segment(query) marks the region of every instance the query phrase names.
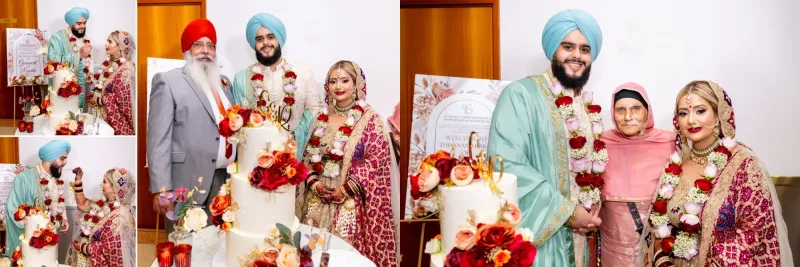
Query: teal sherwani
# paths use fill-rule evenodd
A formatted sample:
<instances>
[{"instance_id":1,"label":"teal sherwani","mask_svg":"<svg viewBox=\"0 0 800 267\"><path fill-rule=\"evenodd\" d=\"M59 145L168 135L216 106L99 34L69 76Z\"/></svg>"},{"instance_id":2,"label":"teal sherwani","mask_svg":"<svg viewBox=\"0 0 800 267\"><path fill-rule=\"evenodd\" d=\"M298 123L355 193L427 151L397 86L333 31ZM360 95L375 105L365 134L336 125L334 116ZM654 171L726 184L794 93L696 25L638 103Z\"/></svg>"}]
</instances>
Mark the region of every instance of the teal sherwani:
<instances>
[{"instance_id":1,"label":"teal sherwani","mask_svg":"<svg viewBox=\"0 0 800 267\"><path fill-rule=\"evenodd\" d=\"M15 176L13 186L6 203L6 213L5 217L6 225L6 256L10 257L19 244L20 240L19 236L24 233L24 227L23 223L14 220L14 213L21 204L36 205L37 196L40 195L39 176L38 172L36 168L26 168L26 170ZM41 198L37 200L41 203Z\"/></svg>"},{"instance_id":2,"label":"teal sherwani","mask_svg":"<svg viewBox=\"0 0 800 267\"><path fill-rule=\"evenodd\" d=\"M570 182L568 134L564 121L556 110L555 99L549 89L549 82L545 75L536 75L510 83L503 91L497 102L491 122L488 150L489 155L499 155L503 157L505 172L517 175L519 206L523 214L519 228L529 228L534 234L533 244L537 247L537 255L533 266L575 266L573 231L564 225L576 207L576 202L570 201ZM584 256L588 263L588 253Z\"/></svg>"},{"instance_id":3,"label":"teal sherwani","mask_svg":"<svg viewBox=\"0 0 800 267\"><path fill-rule=\"evenodd\" d=\"M85 82L86 78L83 70L85 66L80 58L80 52L74 52L69 39L73 36L69 27L54 33L49 39L48 52L48 61L55 61L70 64L72 67L78 80L78 83L83 89L79 97L79 107L82 111L84 104L84 97L87 90L92 89L85 86ZM60 86L58 85L52 85L54 90ZM83 43L79 43L78 48L83 47Z\"/></svg>"}]
</instances>

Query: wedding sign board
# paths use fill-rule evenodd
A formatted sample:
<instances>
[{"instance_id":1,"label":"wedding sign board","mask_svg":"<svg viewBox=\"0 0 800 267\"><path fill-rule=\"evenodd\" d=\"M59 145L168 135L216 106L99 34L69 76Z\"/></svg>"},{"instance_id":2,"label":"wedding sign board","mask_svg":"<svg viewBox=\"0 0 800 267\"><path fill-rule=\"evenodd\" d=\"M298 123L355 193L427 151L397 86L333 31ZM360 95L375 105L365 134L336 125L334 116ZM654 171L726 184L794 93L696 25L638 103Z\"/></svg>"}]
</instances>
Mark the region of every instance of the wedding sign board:
<instances>
[{"instance_id":1,"label":"wedding sign board","mask_svg":"<svg viewBox=\"0 0 800 267\"><path fill-rule=\"evenodd\" d=\"M489 131L493 110L502 91L510 82L504 81L425 75L418 74L415 78L409 163L409 175L417 174L419 165L426 156L440 150L456 152L454 156L468 154L470 132L476 131L480 141L473 144L473 150L486 150L488 142ZM413 208L428 205L415 205L410 193L411 187L409 178L408 190L406 196L407 202L405 214L405 219L415 219Z\"/></svg>"},{"instance_id":2,"label":"wedding sign board","mask_svg":"<svg viewBox=\"0 0 800 267\"><path fill-rule=\"evenodd\" d=\"M46 63L46 54L49 38L44 30L34 29L7 28L7 74L8 72L7 82L8 86L17 86L46 85L47 81L43 75L43 69Z\"/></svg>"},{"instance_id":3,"label":"wedding sign board","mask_svg":"<svg viewBox=\"0 0 800 267\"><path fill-rule=\"evenodd\" d=\"M15 164L0 164L0 207L5 207L0 210L0 217L5 217L6 212L5 205L6 207L6 202L11 191L16 174L15 175L15 170L22 166Z\"/></svg>"}]
</instances>

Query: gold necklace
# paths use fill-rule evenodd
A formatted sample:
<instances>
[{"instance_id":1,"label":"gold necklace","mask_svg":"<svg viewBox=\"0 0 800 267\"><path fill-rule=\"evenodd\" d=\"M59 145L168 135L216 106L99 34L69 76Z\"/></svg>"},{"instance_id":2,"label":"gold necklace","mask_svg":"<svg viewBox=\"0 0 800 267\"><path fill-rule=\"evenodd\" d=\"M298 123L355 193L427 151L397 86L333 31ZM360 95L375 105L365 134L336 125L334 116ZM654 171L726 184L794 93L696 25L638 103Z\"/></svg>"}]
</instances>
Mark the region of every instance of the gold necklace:
<instances>
[{"instance_id":1,"label":"gold necklace","mask_svg":"<svg viewBox=\"0 0 800 267\"><path fill-rule=\"evenodd\" d=\"M713 143L707 147L701 150L698 150L693 147L692 146L690 158L693 162L701 166L701 167L705 167L707 163L707 159L706 158L719 144L720 138L716 137Z\"/></svg>"},{"instance_id":2,"label":"gold necklace","mask_svg":"<svg viewBox=\"0 0 800 267\"><path fill-rule=\"evenodd\" d=\"M339 107L338 105L334 105L334 113L339 116L346 117L348 113L352 108L355 104L355 101L354 101L346 107Z\"/></svg>"}]
</instances>

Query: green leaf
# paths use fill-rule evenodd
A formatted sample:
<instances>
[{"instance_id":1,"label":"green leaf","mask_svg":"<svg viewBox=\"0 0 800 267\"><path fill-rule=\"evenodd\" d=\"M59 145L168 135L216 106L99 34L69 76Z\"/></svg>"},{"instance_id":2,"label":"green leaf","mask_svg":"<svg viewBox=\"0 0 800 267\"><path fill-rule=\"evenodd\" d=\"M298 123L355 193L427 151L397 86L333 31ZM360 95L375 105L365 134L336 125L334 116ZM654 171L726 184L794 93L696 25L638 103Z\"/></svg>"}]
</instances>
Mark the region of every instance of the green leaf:
<instances>
[{"instance_id":1,"label":"green leaf","mask_svg":"<svg viewBox=\"0 0 800 267\"><path fill-rule=\"evenodd\" d=\"M70 119L75 120L75 114L71 111L69 111Z\"/></svg>"},{"instance_id":2,"label":"green leaf","mask_svg":"<svg viewBox=\"0 0 800 267\"><path fill-rule=\"evenodd\" d=\"M275 224L278 229L281 235L280 244L285 244L292 245L291 234L291 230L287 227L282 224Z\"/></svg>"},{"instance_id":3,"label":"green leaf","mask_svg":"<svg viewBox=\"0 0 800 267\"><path fill-rule=\"evenodd\" d=\"M294 245L298 250L299 251L301 250L300 246L301 238L301 234L300 232L296 232L294 235Z\"/></svg>"}]
</instances>

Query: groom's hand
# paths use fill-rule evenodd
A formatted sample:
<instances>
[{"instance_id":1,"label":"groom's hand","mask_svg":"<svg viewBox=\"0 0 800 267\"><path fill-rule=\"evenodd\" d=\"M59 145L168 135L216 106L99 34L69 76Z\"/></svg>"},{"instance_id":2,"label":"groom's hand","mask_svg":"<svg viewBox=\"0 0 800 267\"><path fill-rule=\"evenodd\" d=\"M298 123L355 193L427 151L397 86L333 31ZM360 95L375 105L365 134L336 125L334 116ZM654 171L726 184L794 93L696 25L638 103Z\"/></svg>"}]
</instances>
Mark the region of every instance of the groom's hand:
<instances>
[{"instance_id":1,"label":"groom's hand","mask_svg":"<svg viewBox=\"0 0 800 267\"><path fill-rule=\"evenodd\" d=\"M69 224L67 220L65 219L66 220L62 220L62 224L63 228L60 232L63 234L64 234L68 233L69 229Z\"/></svg>"},{"instance_id":2,"label":"groom's hand","mask_svg":"<svg viewBox=\"0 0 800 267\"><path fill-rule=\"evenodd\" d=\"M570 226L576 232L585 233L595 229L601 225L602 221L599 217L594 215L590 213L580 206L577 206L573 214L574 218Z\"/></svg>"}]
</instances>

